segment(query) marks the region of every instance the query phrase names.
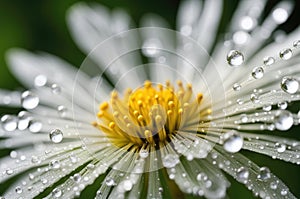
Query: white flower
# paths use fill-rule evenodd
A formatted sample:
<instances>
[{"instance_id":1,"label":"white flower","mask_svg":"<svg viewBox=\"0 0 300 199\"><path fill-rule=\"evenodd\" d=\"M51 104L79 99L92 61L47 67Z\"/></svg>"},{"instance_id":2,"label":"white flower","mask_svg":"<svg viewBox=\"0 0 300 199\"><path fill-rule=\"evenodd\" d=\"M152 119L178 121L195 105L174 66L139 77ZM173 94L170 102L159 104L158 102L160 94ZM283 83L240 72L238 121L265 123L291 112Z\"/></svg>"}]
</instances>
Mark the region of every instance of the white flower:
<instances>
[{"instance_id":1,"label":"white flower","mask_svg":"<svg viewBox=\"0 0 300 199\"><path fill-rule=\"evenodd\" d=\"M250 151L300 165L300 142L284 136L278 131L284 131L287 136L292 126L299 124L300 117L290 105L293 101L297 106L300 100L299 84L300 76L300 28L289 34L273 37L273 31L287 20L294 6L290 1L281 1L261 23L260 18L266 2L260 0L240 2L229 27L226 41L216 38L222 11L223 1L204 1L189 0L182 2L178 13L177 24L178 32L168 29L165 21L158 16L148 15L143 18L141 28L129 30L131 26L131 18L121 10L112 12L99 5L78 4L72 7L68 15L68 20L74 39L87 55L79 71L58 58L45 53L35 54L19 49L9 50L8 59L12 71L28 89L24 92L0 90L0 101L2 105L23 109L17 116L5 114L1 119L2 125L0 147L10 151L10 155L1 158L0 179L1 184L11 183L3 193L4 198L32 198L36 197L57 198L72 198L77 196L103 198L179 198L186 194L211 198L225 198L227 189L230 185L225 173L231 176L261 198L295 198L289 188L264 165L259 166L243 155L240 151Z\"/></svg>"}]
</instances>

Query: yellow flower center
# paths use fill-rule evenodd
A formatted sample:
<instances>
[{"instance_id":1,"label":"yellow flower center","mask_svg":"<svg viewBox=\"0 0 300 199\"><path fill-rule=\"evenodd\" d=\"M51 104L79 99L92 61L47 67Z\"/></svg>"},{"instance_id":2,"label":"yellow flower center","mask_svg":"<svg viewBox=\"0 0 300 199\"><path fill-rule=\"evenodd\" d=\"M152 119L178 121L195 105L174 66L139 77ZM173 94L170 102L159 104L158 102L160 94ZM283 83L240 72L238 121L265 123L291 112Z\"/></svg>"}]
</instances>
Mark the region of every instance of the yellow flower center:
<instances>
[{"instance_id":1,"label":"yellow flower center","mask_svg":"<svg viewBox=\"0 0 300 199\"><path fill-rule=\"evenodd\" d=\"M193 96L192 85L188 83L185 87L181 81L177 82L177 89L169 82L164 85L160 84L153 86L151 82L146 81L142 87L135 90L134 92L130 89L127 90L123 98L120 98L117 92L113 91L111 95L111 101L100 104L98 115L97 115L100 120L99 122L94 122L93 125L103 131L111 141L114 144L119 147L122 147L126 145L132 146L136 146L140 148L149 145L156 147L160 147L168 143L181 127L191 119L188 118L199 118L200 116L199 105L202 100L202 95L200 92L197 96Z\"/></svg>"}]
</instances>

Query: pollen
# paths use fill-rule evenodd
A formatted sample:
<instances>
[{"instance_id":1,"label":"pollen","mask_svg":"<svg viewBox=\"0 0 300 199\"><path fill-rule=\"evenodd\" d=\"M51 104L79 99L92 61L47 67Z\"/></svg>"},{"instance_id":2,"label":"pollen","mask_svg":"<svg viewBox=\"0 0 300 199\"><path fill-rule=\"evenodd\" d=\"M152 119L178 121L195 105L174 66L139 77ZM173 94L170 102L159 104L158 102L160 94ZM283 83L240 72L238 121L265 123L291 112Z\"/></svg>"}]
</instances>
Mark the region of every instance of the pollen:
<instances>
[{"instance_id":1,"label":"pollen","mask_svg":"<svg viewBox=\"0 0 300 199\"><path fill-rule=\"evenodd\" d=\"M92 122L92 125L101 130L110 140L114 144L119 147L129 146L136 147L140 149L148 145L157 148L166 144L176 135L178 131L191 121L201 117L200 105L203 99L202 93L193 94L193 89L191 84L184 85L181 81L178 81L176 88L168 81L164 84L158 84L154 86L150 81L145 81L144 85L136 90L127 89L122 98L120 97L118 92L114 91L111 94L111 98L109 102L104 102L99 105L99 111L96 116L100 119L96 122ZM212 110L206 109L206 113Z\"/></svg>"}]
</instances>

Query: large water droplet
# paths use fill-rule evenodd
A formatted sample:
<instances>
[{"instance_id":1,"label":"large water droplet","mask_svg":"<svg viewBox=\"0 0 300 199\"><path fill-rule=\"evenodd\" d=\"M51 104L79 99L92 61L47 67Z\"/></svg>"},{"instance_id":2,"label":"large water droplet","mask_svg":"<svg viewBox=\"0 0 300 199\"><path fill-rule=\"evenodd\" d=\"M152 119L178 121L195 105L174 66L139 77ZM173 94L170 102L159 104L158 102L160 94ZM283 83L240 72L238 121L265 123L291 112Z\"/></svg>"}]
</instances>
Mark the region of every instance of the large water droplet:
<instances>
[{"instance_id":1,"label":"large water droplet","mask_svg":"<svg viewBox=\"0 0 300 199\"><path fill-rule=\"evenodd\" d=\"M60 143L63 139L63 135L62 131L58 129L55 129L51 131L49 135L50 136L50 140L54 143Z\"/></svg>"},{"instance_id":2,"label":"large water droplet","mask_svg":"<svg viewBox=\"0 0 300 199\"><path fill-rule=\"evenodd\" d=\"M231 50L227 55L227 61L229 65L234 66L241 66L239 65L243 64L244 60L244 55L240 52L236 50Z\"/></svg>"},{"instance_id":3,"label":"large water droplet","mask_svg":"<svg viewBox=\"0 0 300 199\"><path fill-rule=\"evenodd\" d=\"M247 30L251 30L255 27L256 23L254 19L252 17L248 16L245 16L241 18L240 25L242 29Z\"/></svg>"},{"instance_id":4,"label":"large water droplet","mask_svg":"<svg viewBox=\"0 0 300 199\"><path fill-rule=\"evenodd\" d=\"M43 75L39 75L35 77L34 81L34 85L37 87L41 87L46 85L47 81L47 77Z\"/></svg>"},{"instance_id":5,"label":"large water droplet","mask_svg":"<svg viewBox=\"0 0 300 199\"><path fill-rule=\"evenodd\" d=\"M174 154L167 154L167 155L163 157L162 162L164 167L168 168L172 168L176 166L180 161L178 155Z\"/></svg>"},{"instance_id":6,"label":"large water droplet","mask_svg":"<svg viewBox=\"0 0 300 199\"><path fill-rule=\"evenodd\" d=\"M29 123L29 131L33 133L35 133L39 132L42 128L42 126L43 126L41 122L37 120L31 120Z\"/></svg>"},{"instance_id":7,"label":"large water droplet","mask_svg":"<svg viewBox=\"0 0 300 199\"><path fill-rule=\"evenodd\" d=\"M293 120L293 116L289 111L283 110L279 110L281 111L277 111L274 118L274 122L276 129L283 131L285 131L291 128L294 122Z\"/></svg>"},{"instance_id":8,"label":"large water droplet","mask_svg":"<svg viewBox=\"0 0 300 199\"><path fill-rule=\"evenodd\" d=\"M287 10L286 10L283 8L279 7L275 9L272 13L272 17L275 22L275 23L280 24L284 23L288 18L288 14Z\"/></svg>"},{"instance_id":9,"label":"large water droplet","mask_svg":"<svg viewBox=\"0 0 300 199\"><path fill-rule=\"evenodd\" d=\"M54 190L53 188L52 195L54 198L60 198L62 196L62 192L59 188L55 188Z\"/></svg>"},{"instance_id":10,"label":"large water droplet","mask_svg":"<svg viewBox=\"0 0 300 199\"><path fill-rule=\"evenodd\" d=\"M257 177L258 180L265 181L271 178L271 174L270 170L266 167L261 167L259 173Z\"/></svg>"},{"instance_id":11,"label":"large water droplet","mask_svg":"<svg viewBox=\"0 0 300 199\"><path fill-rule=\"evenodd\" d=\"M234 131L228 131L223 135L221 136L221 140L223 143L223 147L226 151L231 153L235 153L241 150L243 146L243 138L238 132Z\"/></svg>"},{"instance_id":12,"label":"large water droplet","mask_svg":"<svg viewBox=\"0 0 300 199\"><path fill-rule=\"evenodd\" d=\"M280 102L277 104L278 108L282 109L283 110L287 108L288 107L288 103L286 101L284 102Z\"/></svg>"},{"instance_id":13,"label":"large water droplet","mask_svg":"<svg viewBox=\"0 0 300 199\"><path fill-rule=\"evenodd\" d=\"M22 112L19 112L18 117L18 129L20 130L24 130L28 128L30 120L32 119L28 113L24 111L20 111Z\"/></svg>"},{"instance_id":14,"label":"large water droplet","mask_svg":"<svg viewBox=\"0 0 300 199\"><path fill-rule=\"evenodd\" d=\"M2 126L5 131L12 131L16 130L17 126L17 122L18 122L17 118L14 116L9 115L5 115L1 117Z\"/></svg>"},{"instance_id":15,"label":"large water droplet","mask_svg":"<svg viewBox=\"0 0 300 199\"><path fill-rule=\"evenodd\" d=\"M247 183L250 173L249 173L248 169L244 168L245 167L240 167L237 171L237 178L236 176L237 181L245 184Z\"/></svg>"},{"instance_id":16,"label":"large water droplet","mask_svg":"<svg viewBox=\"0 0 300 199\"><path fill-rule=\"evenodd\" d=\"M269 66L275 63L275 59L272 57L265 57L263 61L264 65Z\"/></svg>"},{"instance_id":17,"label":"large water droplet","mask_svg":"<svg viewBox=\"0 0 300 199\"><path fill-rule=\"evenodd\" d=\"M261 67L255 67L252 71L252 73L251 73L253 77L253 78L257 79L261 79L264 75L264 69Z\"/></svg>"},{"instance_id":18,"label":"large water droplet","mask_svg":"<svg viewBox=\"0 0 300 199\"><path fill-rule=\"evenodd\" d=\"M37 107L39 103L39 98L35 94L30 91L26 91L22 93L21 98L21 103L23 107L23 108L28 109L33 109Z\"/></svg>"},{"instance_id":19,"label":"large water droplet","mask_svg":"<svg viewBox=\"0 0 300 199\"><path fill-rule=\"evenodd\" d=\"M276 147L278 153L282 153L285 152L286 148L286 146L287 145L283 144L276 143L275 147Z\"/></svg>"},{"instance_id":20,"label":"large water droplet","mask_svg":"<svg viewBox=\"0 0 300 199\"><path fill-rule=\"evenodd\" d=\"M82 178L81 174L77 173L76 174L75 173L73 177L72 175L72 179L75 181L73 182L79 183L80 182Z\"/></svg>"},{"instance_id":21,"label":"large water droplet","mask_svg":"<svg viewBox=\"0 0 300 199\"><path fill-rule=\"evenodd\" d=\"M288 48L289 49L285 49L281 51L280 51L279 55L281 59L286 60L290 59L292 56L292 50Z\"/></svg>"},{"instance_id":22,"label":"large water droplet","mask_svg":"<svg viewBox=\"0 0 300 199\"><path fill-rule=\"evenodd\" d=\"M283 77L281 83L281 87L284 92L291 94L293 94L297 92L299 88L299 83L296 78L290 77Z\"/></svg>"}]
</instances>

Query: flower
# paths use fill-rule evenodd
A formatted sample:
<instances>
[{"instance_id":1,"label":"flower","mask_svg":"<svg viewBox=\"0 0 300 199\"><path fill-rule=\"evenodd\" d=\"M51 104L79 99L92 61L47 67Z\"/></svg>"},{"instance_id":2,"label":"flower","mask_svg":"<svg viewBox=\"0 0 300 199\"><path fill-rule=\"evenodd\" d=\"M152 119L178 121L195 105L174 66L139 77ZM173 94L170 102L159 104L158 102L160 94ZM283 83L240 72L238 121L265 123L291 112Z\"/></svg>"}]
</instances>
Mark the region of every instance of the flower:
<instances>
[{"instance_id":1,"label":"flower","mask_svg":"<svg viewBox=\"0 0 300 199\"><path fill-rule=\"evenodd\" d=\"M243 151L250 151L295 164L300 164L300 142L288 137L291 128L299 123L299 115L290 104L299 102L299 74L300 28L287 35L277 32L274 43L272 35L277 26L284 23L292 12L293 4L287 1L281 2L273 8L269 17L259 23L265 1L244 1L239 4L230 26L226 41L215 39L221 16L222 1L205 1L188 0L183 2L179 9L177 22L178 32L167 29L164 20L154 15L147 15L142 20L142 28L130 29L130 17L123 11L111 12L99 5L88 6L82 3L72 7L67 18L76 43L88 54L79 71L53 55L32 53L15 48L8 52L8 60L12 71L28 89L23 92L2 90L0 94L2 105L18 107L22 110L17 116L6 114L1 117L1 148L9 149L9 155L2 158L0 168L0 183L9 185L3 192L4 198L35 197L60 198L87 197L92 187L96 188L94 195L98 198L178 198L187 194L209 198L224 198L230 184L225 172L261 198L295 198L289 188L264 165L259 166L249 159ZM287 131L283 135L278 131Z\"/></svg>"}]
</instances>

